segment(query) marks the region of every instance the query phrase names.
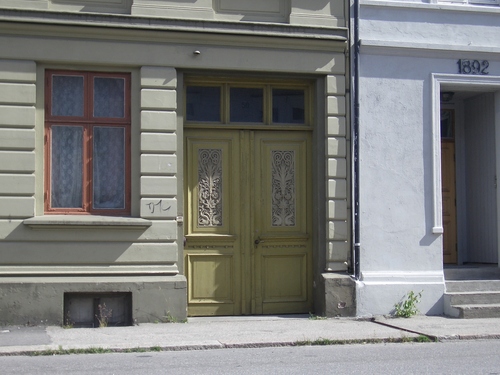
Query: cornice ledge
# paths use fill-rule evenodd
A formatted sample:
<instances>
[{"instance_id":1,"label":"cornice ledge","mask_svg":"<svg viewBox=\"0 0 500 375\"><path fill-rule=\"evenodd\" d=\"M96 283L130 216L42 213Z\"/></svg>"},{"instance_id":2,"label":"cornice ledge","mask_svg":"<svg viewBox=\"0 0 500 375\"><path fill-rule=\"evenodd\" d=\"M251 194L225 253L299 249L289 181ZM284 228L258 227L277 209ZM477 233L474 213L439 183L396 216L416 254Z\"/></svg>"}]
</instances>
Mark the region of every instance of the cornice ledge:
<instances>
[{"instance_id":1,"label":"cornice ledge","mask_svg":"<svg viewBox=\"0 0 500 375\"><path fill-rule=\"evenodd\" d=\"M472 5L459 3L455 4L437 3L438 2L430 3L426 3L415 1L402 1L370 0L360 0L360 6L374 7L401 8L420 10L443 11L460 12L483 13L487 14L500 13L500 8L496 6Z\"/></svg>"},{"instance_id":2,"label":"cornice ledge","mask_svg":"<svg viewBox=\"0 0 500 375\"><path fill-rule=\"evenodd\" d=\"M345 26L332 28L328 27L308 26L273 23L246 22L200 20L172 19L153 17L146 17L126 15L62 12L31 10L0 9L0 21L5 22L48 24L52 26L61 25L65 26L94 27L125 29L201 33L206 33L232 35L241 35L324 40L341 41L346 41L348 36L348 30Z\"/></svg>"},{"instance_id":3,"label":"cornice ledge","mask_svg":"<svg viewBox=\"0 0 500 375\"><path fill-rule=\"evenodd\" d=\"M38 216L23 220L23 224L33 229L73 229L77 228L94 229L107 229L111 228L116 229L146 229L153 224L150 220L140 218L122 217L83 215L47 215L45 216Z\"/></svg>"},{"instance_id":4,"label":"cornice ledge","mask_svg":"<svg viewBox=\"0 0 500 375\"><path fill-rule=\"evenodd\" d=\"M454 56L458 53L471 54L469 53L482 54L490 54L500 53L500 48L487 46L461 45L440 44L434 43L405 42L391 41L384 41L378 40L362 39L360 43L362 53L367 52L375 52L387 54L399 54L406 55L413 52L419 56L424 57L441 53Z\"/></svg>"}]
</instances>

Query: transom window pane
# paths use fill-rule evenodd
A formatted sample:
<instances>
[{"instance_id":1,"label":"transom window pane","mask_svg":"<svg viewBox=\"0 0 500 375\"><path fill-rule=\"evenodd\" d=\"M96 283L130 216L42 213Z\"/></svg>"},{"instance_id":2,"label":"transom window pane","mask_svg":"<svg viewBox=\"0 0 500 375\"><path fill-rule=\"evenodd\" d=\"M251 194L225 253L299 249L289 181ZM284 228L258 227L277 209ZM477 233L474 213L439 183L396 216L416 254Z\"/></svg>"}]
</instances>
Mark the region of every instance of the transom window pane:
<instances>
[{"instance_id":1,"label":"transom window pane","mask_svg":"<svg viewBox=\"0 0 500 375\"><path fill-rule=\"evenodd\" d=\"M221 100L221 87L199 86L188 86L186 94L186 117L187 121L200 121L221 122L221 110L220 106Z\"/></svg>"},{"instance_id":2,"label":"transom window pane","mask_svg":"<svg viewBox=\"0 0 500 375\"><path fill-rule=\"evenodd\" d=\"M284 89L272 89L273 113L273 123L294 123L305 124L305 99L304 90Z\"/></svg>"},{"instance_id":3,"label":"transom window pane","mask_svg":"<svg viewBox=\"0 0 500 375\"><path fill-rule=\"evenodd\" d=\"M248 122L259 123L263 122L263 89L259 88L230 88L230 122Z\"/></svg>"},{"instance_id":4,"label":"transom window pane","mask_svg":"<svg viewBox=\"0 0 500 375\"><path fill-rule=\"evenodd\" d=\"M123 118L125 113L125 80L121 78L94 77L94 117Z\"/></svg>"},{"instance_id":5,"label":"transom window pane","mask_svg":"<svg viewBox=\"0 0 500 375\"><path fill-rule=\"evenodd\" d=\"M83 127L79 126L59 126L51 126L51 141L52 145L51 150L51 206L55 208L82 208L82 191L83 185L82 181L83 161Z\"/></svg>"},{"instance_id":6,"label":"transom window pane","mask_svg":"<svg viewBox=\"0 0 500 375\"><path fill-rule=\"evenodd\" d=\"M93 209L120 209L125 207L125 128L121 127L104 127L94 126L93 131Z\"/></svg>"},{"instance_id":7,"label":"transom window pane","mask_svg":"<svg viewBox=\"0 0 500 375\"><path fill-rule=\"evenodd\" d=\"M84 77L80 76L74 76L54 75L52 78L52 103L51 114L54 116L73 116L82 117L84 114Z\"/></svg>"}]
</instances>

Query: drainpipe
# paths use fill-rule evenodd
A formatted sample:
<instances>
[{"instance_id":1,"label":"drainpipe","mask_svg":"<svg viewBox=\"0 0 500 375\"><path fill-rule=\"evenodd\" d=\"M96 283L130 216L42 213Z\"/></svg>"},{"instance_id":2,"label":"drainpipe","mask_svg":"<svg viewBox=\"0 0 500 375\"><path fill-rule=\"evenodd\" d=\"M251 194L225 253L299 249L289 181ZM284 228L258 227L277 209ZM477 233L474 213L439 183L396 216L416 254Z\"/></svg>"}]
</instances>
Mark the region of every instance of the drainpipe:
<instances>
[{"instance_id":1,"label":"drainpipe","mask_svg":"<svg viewBox=\"0 0 500 375\"><path fill-rule=\"evenodd\" d=\"M359 0L353 0L352 9L353 18L351 36L352 40L351 47L351 68L353 73L351 79L351 113L353 114L351 117L352 164L353 176L353 212L352 216L353 222L353 232L352 236L353 244L352 252L353 276L358 281L360 274L360 222L359 199L359 75L360 77L359 56L360 43L359 34Z\"/></svg>"}]
</instances>

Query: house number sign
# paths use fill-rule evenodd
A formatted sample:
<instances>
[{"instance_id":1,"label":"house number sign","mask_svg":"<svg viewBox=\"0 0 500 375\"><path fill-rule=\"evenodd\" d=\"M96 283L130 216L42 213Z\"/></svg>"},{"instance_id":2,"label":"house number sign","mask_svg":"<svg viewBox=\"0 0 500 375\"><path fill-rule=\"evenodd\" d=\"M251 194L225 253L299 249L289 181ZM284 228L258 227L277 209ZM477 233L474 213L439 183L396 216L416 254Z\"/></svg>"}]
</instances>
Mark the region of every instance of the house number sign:
<instances>
[{"instance_id":1,"label":"house number sign","mask_svg":"<svg viewBox=\"0 0 500 375\"><path fill-rule=\"evenodd\" d=\"M458 73L461 74L485 75L490 74L487 70L489 66L489 62L486 60L476 60L460 59L457 61L458 67Z\"/></svg>"}]
</instances>

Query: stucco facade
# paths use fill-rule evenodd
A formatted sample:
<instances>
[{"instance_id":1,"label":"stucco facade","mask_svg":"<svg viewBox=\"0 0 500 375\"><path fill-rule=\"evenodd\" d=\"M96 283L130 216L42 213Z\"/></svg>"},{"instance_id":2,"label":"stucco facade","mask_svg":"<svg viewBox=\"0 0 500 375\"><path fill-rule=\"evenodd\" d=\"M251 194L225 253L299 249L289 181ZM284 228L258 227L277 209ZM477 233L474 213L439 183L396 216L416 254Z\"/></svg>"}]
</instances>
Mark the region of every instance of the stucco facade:
<instances>
[{"instance_id":1,"label":"stucco facade","mask_svg":"<svg viewBox=\"0 0 500 375\"><path fill-rule=\"evenodd\" d=\"M310 269L306 275L313 312L352 316L356 310L350 282L331 282L336 272L345 274L350 260L350 133L348 112L347 43L348 9L345 3L296 0L260 2L196 0L191 2L129 0L117 1L1 0L0 5L0 209L0 324L44 323L49 324L72 324L66 306L68 296L75 298L73 312L79 314L78 306L101 296L127 295L132 321L143 322L186 319L189 297L184 260L185 225L187 220L185 143L186 105L185 81L191 77L251 80L274 80L284 88L291 80L307 83L309 121L302 131L311 134L310 209L308 238L311 244ZM47 72L83 72L97 76L111 74L130 77L130 125L129 172L129 215L47 212L47 191L54 188L46 168L57 168L46 159L53 156L47 149L47 130L52 126L47 99L55 100L54 89L48 90ZM438 255L430 261L435 272L439 271ZM65 126L64 118L57 124Z\"/></svg>"},{"instance_id":2,"label":"stucco facade","mask_svg":"<svg viewBox=\"0 0 500 375\"><path fill-rule=\"evenodd\" d=\"M387 314L408 291L423 291L420 311L427 314L442 314L444 286L443 264L479 263L496 265L498 261L498 230L496 177L498 173L498 148L500 60L500 29L498 21L500 10L495 2L480 5L451 2L377 1L360 1L359 34L360 38L359 77L360 232L361 236L360 273L357 289L358 315ZM453 232L448 226L447 200L457 199L453 221L457 226L451 240L444 240L444 236ZM455 159L445 159L445 144L454 146ZM456 241L446 250L446 241ZM449 185L455 195L449 199Z\"/></svg>"}]
</instances>

